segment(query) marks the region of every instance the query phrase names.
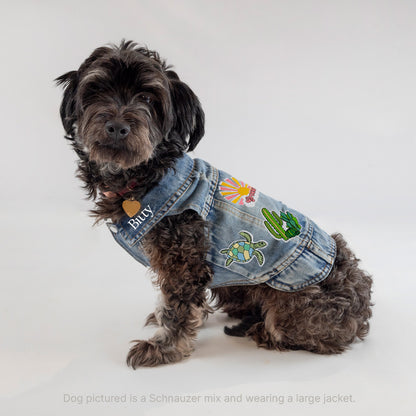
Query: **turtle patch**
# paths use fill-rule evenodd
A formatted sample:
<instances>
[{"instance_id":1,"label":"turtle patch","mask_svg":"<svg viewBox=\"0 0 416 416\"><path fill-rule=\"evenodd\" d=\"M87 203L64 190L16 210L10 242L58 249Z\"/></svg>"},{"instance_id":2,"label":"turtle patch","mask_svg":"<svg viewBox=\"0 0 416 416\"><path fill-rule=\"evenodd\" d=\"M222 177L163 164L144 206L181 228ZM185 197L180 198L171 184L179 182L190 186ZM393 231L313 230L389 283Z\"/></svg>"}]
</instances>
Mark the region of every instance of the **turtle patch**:
<instances>
[{"instance_id":1,"label":"turtle patch","mask_svg":"<svg viewBox=\"0 0 416 416\"><path fill-rule=\"evenodd\" d=\"M238 205L244 205L250 207L254 206L257 200L258 196L258 192L256 189L233 177L226 179L220 183L219 188L221 195L231 202Z\"/></svg>"},{"instance_id":2,"label":"turtle patch","mask_svg":"<svg viewBox=\"0 0 416 416\"><path fill-rule=\"evenodd\" d=\"M263 253L259 249L267 246L267 242L262 240L257 242L253 242L253 236L249 232L245 231L240 231L239 233L244 240L237 240L231 243L230 246L219 251L221 255L222 254L227 256L225 263L226 267L230 266L233 262L248 263L255 257L260 267L264 264L265 258Z\"/></svg>"},{"instance_id":3,"label":"turtle patch","mask_svg":"<svg viewBox=\"0 0 416 416\"><path fill-rule=\"evenodd\" d=\"M302 228L298 221L296 217L292 215L289 211L280 211L280 216L274 211L271 212L264 207L261 211L266 220L264 223L265 226L271 235L276 239L281 239L286 241L300 234ZM284 226L283 221L285 224Z\"/></svg>"}]
</instances>

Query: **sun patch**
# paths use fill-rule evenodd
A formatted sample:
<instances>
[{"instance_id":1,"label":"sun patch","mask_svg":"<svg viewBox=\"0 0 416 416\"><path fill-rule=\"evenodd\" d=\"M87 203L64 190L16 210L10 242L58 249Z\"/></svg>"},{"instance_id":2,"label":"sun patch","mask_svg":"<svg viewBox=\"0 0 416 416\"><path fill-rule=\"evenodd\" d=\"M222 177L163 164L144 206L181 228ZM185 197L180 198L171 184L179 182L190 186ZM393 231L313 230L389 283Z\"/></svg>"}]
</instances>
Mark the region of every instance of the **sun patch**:
<instances>
[{"instance_id":1,"label":"sun patch","mask_svg":"<svg viewBox=\"0 0 416 416\"><path fill-rule=\"evenodd\" d=\"M258 192L256 189L233 177L226 179L220 183L219 187L221 195L225 197L229 201L235 204L240 205L244 205L250 207L254 206L256 202L258 196Z\"/></svg>"}]
</instances>

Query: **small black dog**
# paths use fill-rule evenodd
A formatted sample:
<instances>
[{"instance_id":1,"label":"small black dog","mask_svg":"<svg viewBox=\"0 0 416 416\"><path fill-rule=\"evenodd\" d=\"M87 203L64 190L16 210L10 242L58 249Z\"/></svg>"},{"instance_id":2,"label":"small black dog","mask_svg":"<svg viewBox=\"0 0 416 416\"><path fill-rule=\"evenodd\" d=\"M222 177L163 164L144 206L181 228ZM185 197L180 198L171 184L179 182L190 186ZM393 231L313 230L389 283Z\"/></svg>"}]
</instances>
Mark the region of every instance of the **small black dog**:
<instances>
[{"instance_id":1,"label":"small black dog","mask_svg":"<svg viewBox=\"0 0 416 416\"><path fill-rule=\"evenodd\" d=\"M217 306L241 323L224 331L230 335L251 337L261 347L280 350L301 349L323 354L341 353L357 338L363 339L368 332L371 313L371 277L358 267L358 261L339 234L328 236L306 217L259 193L255 189L199 160L194 161L185 154L194 149L204 134L204 114L197 97L154 51L123 41L120 46L102 47L95 50L76 71L69 72L56 79L57 83L65 87L60 116L67 135L79 157L78 176L84 183L89 196L96 204L93 214L97 220L111 220L110 228L118 242L138 260L151 267L157 276L156 283L162 291L162 303L147 319L147 323L160 327L153 338L146 341L137 341L128 354L127 363L133 367L177 362L191 354L198 327L212 310L207 301L207 289L211 288Z\"/></svg>"}]
</instances>

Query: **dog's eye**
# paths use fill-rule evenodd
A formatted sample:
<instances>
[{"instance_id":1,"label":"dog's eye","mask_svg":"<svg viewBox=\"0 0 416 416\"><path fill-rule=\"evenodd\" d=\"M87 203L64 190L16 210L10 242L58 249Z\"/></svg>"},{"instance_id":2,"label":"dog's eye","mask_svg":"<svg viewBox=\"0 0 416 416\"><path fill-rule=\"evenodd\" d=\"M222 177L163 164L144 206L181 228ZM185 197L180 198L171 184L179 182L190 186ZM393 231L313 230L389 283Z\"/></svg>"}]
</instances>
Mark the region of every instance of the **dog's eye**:
<instances>
[{"instance_id":1,"label":"dog's eye","mask_svg":"<svg viewBox=\"0 0 416 416\"><path fill-rule=\"evenodd\" d=\"M140 100L145 102L149 104L152 102L152 98L149 95L145 94L140 94L139 97Z\"/></svg>"}]
</instances>

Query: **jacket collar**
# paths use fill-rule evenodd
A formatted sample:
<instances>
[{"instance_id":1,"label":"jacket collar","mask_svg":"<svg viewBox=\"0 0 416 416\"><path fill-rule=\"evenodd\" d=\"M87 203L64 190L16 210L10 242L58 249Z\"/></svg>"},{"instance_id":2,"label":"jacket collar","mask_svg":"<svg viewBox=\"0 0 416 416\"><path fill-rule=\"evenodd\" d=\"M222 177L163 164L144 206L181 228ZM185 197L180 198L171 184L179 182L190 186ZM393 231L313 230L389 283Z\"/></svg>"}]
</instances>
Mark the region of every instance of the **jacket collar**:
<instances>
[{"instance_id":1,"label":"jacket collar","mask_svg":"<svg viewBox=\"0 0 416 416\"><path fill-rule=\"evenodd\" d=\"M175 162L175 166L168 171L157 185L139 200L141 207L139 212L133 217L123 216L119 223L132 246L140 239L171 209L187 189L192 181L191 174L194 167L194 160L185 154Z\"/></svg>"}]
</instances>

